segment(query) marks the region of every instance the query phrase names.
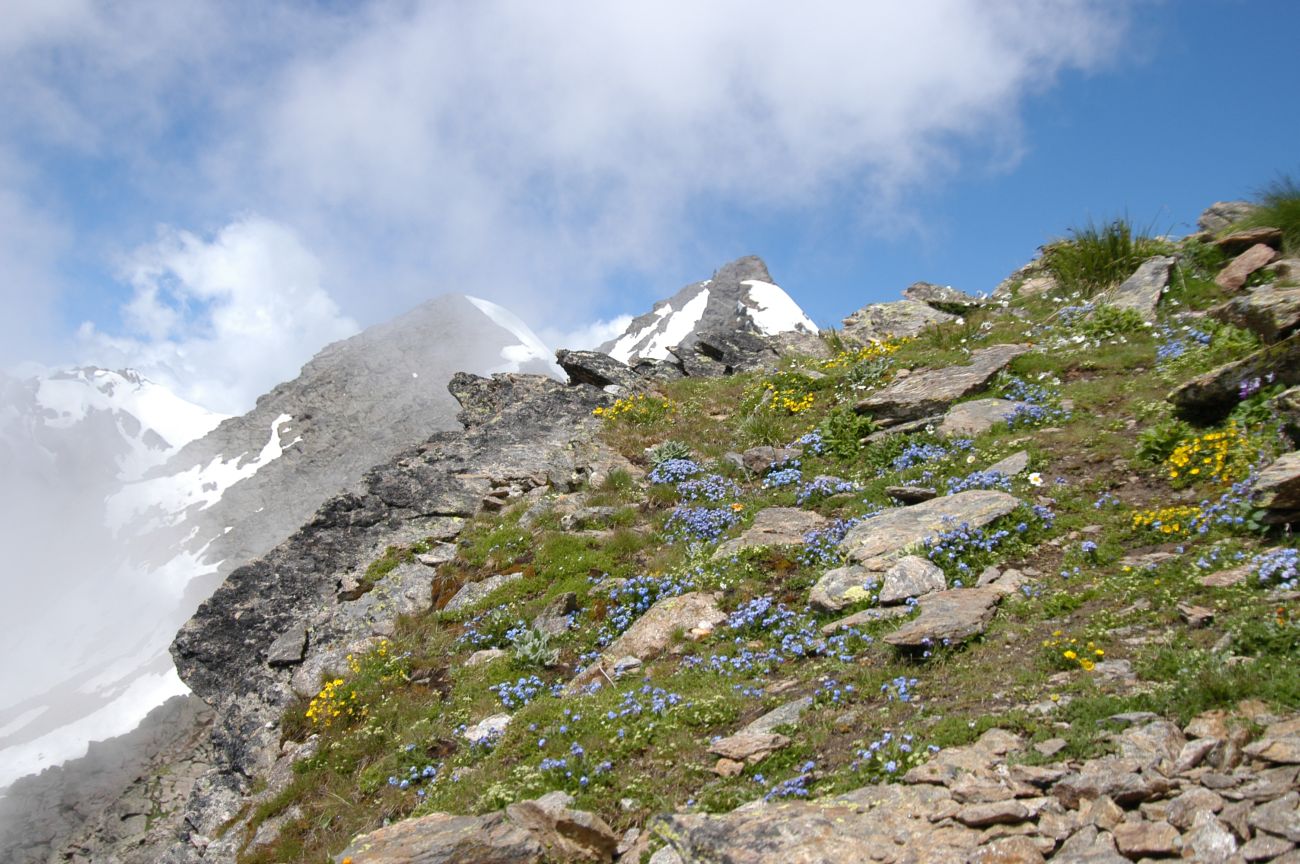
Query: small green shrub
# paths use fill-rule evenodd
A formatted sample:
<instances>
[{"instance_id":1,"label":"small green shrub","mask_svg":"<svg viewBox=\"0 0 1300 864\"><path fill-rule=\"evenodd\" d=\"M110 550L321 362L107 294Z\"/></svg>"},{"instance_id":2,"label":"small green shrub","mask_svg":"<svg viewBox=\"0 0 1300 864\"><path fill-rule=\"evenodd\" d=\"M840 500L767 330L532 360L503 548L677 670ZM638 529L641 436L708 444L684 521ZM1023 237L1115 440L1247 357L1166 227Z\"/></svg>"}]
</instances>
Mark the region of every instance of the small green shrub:
<instances>
[{"instance_id":1,"label":"small green shrub","mask_svg":"<svg viewBox=\"0 0 1300 864\"><path fill-rule=\"evenodd\" d=\"M1195 433L1190 425L1183 421L1170 418L1142 430L1138 435L1135 455L1140 460L1156 464L1165 462L1183 440L1193 437Z\"/></svg>"},{"instance_id":2,"label":"small green shrub","mask_svg":"<svg viewBox=\"0 0 1300 864\"><path fill-rule=\"evenodd\" d=\"M530 627L515 636L512 642L512 649L514 658L519 665L528 666L547 667L554 666L558 661L560 653L558 647L552 646L548 635L534 628Z\"/></svg>"},{"instance_id":3,"label":"small green shrub","mask_svg":"<svg viewBox=\"0 0 1300 864\"><path fill-rule=\"evenodd\" d=\"M848 460L856 456L861 446L860 440L875 430L875 424L869 416L858 414L850 408L842 406L832 410L819 427L826 452L840 459Z\"/></svg>"},{"instance_id":4,"label":"small green shrub","mask_svg":"<svg viewBox=\"0 0 1300 864\"><path fill-rule=\"evenodd\" d=\"M685 444L679 441L669 440L653 446L647 450L647 457L653 469L669 459L687 459L691 457L691 449Z\"/></svg>"}]
</instances>

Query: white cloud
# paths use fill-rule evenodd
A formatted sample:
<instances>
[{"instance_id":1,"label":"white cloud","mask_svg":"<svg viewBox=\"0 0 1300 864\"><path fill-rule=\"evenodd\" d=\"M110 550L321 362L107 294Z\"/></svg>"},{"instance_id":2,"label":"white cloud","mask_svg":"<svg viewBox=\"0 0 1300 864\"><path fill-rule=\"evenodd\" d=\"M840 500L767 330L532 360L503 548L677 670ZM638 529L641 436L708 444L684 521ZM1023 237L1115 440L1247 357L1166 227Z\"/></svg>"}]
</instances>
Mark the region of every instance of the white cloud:
<instances>
[{"instance_id":1,"label":"white cloud","mask_svg":"<svg viewBox=\"0 0 1300 864\"><path fill-rule=\"evenodd\" d=\"M563 348L573 350L591 350L608 341L622 335L633 319L632 315L624 314L608 320L598 320L567 330L544 328L540 334L547 343L558 349Z\"/></svg>"},{"instance_id":2,"label":"white cloud","mask_svg":"<svg viewBox=\"0 0 1300 864\"><path fill-rule=\"evenodd\" d=\"M255 398L278 383L296 376L302 364L327 343L356 333L357 323L342 314L323 286L321 264L289 228L261 217L249 217L229 224L208 241L184 230L161 229L157 242L135 251L125 264L125 277L134 289L122 312L127 332L120 335L104 333L89 321L79 331L86 360L109 366L131 366L170 386L187 399L222 413L241 413L251 407Z\"/></svg>"}]
</instances>

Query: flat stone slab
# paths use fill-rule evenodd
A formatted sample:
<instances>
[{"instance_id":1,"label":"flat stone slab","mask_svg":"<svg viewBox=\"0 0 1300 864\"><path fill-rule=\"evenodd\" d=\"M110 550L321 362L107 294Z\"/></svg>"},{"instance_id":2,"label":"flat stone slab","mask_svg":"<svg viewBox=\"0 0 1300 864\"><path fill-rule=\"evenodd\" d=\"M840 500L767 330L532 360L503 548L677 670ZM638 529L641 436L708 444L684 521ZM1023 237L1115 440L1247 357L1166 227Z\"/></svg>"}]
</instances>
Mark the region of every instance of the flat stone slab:
<instances>
[{"instance_id":1,"label":"flat stone slab","mask_svg":"<svg viewBox=\"0 0 1300 864\"><path fill-rule=\"evenodd\" d=\"M741 732L756 734L773 732L778 726L796 726L802 714L812 707L813 701L812 696L806 696L776 708L757 718L742 728Z\"/></svg>"},{"instance_id":2,"label":"flat stone slab","mask_svg":"<svg viewBox=\"0 0 1300 864\"><path fill-rule=\"evenodd\" d=\"M1221 321L1254 331L1266 342L1275 342L1290 335L1300 327L1300 288L1279 288L1272 286L1262 286L1254 290L1230 300L1208 311L1211 316Z\"/></svg>"},{"instance_id":3,"label":"flat stone slab","mask_svg":"<svg viewBox=\"0 0 1300 864\"><path fill-rule=\"evenodd\" d=\"M1260 243L1250 247L1235 258L1216 275L1215 283L1226 291L1235 291L1240 290L1251 274L1272 262L1278 257L1278 253L1268 245Z\"/></svg>"},{"instance_id":4,"label":"flat stone slab","mask_svg":"<svg viewBox=\"0 0 1300 864\"><path fill-rule=\"evenodd\" d=\"M1019 451L987 467L986 472L1002 474L1007 477L1013 477L1021 473L1029 467L1029 454L1025 451Z\"/></svg>"},{"instance_id":5,"label":"flat stone slab","mask_svg":"<svg viewBox=\"0 0 1300 864\"><path fill-rule=\"evenodd\" d=\"M720 544L712 556L714 560L722 559L746 549L759 547L789 545L803 545L804 535L811 531L825 527L830 521L815 512L789 507L769 507L759 512L750 527L739 536Z\"/></svg>"},{"instance_id":6,"label":"flat stone slab","mask_svg":"<svg viewBox=\"0 0 1300 864\"><path fill-rule=\"evenodd\" d=\"M923 302L907 299L893 302L867 305L843 319L843 335L862 342L881 341L891 338L915 336L930 326L956 320L956 316L938 310Z\"/></svg>"},{"instance_id":7,"label":"flat stone slab","mask_svg":"<svg viewBox=\"0 0 1300 864\"><path fill-rule=\"evenodd\" d=\"M954 589L924 596L919 600L920 615L884 637L884 641L897 647L911 649L957 643L983 632L992 618L997 604L1003 595L997 589L991 587Z\"/></svg>"},{"instance_id":8,"label":"flat stone slab","mask_svg":"<svg viewBox=\"0 0 1300 864\"><path fill-rule=\"evenodd\" d=\"M307 629L304 624L299 624L292 627L275 640L268 651L267 664L273 667L282 667L294 665L301 663L305 657L308 637Z\"/></svg>"},{"instance_id":9,"label":"flat stone slab","mask_svg":"<svg viewBox=\"0 0 1300 864\"><path fill-rule=\"evenodd\" d=\"M948 437L965 436L978 436L1012 417L1024 403L1000 398L986 398L961 403L952 407L945 415L935 431L939 434Z\"/></svg>"},{"instance_id":10,"label":"flat stone slab","mask_svg":"<svg viewBox=\"0 0 1300 864\"><path fill-rule=\"evenodd\" d=\"M1028 345L1007 344L993 346L973 352L969 364L936 369L926 369L896 380L881 390L857 403L856 410L876 417L894 420L909 420L939 412L954 401L981 390L1016 357L1030 350Z\"/></svg>"},{"instance_id":11,"label":"flat stone slab","mask_svg":"<svg viewBox=\"0 0 1300 864\"><path fill-rule=\"evenodd\" d=\"M1268 226L1255 227L1234 232L1217 239L1214 243L1232 255L1248 249L1256 245L1262 244L1267 246L1276 247L1282 243L1283 233L1279 228Z\"/></svg>"},{"instance_id":12,"label":"flat stone slab","mask_svg":"<svg viewBox=\"0 0 1300 864\"><path fill-rule=\"evenodd\" d=\"M778 733L741 731L733 735L714 741L710 746L708 752L717 756L739 762L757 763L772 753L787 746L791 743L789 738Z\"/></svg>"},{"instance_id":13,"label":"flat stone slab","mask_svg":"<svg viewBox=\"0 0 1300 864\"><path fill-rule=\"evenodd\" d=\"M918 556L906 556L885 572L881 585L879 596L880 604L886 606L897 604L912 598L942 590L947 587L946 578L943 571L929 560Z\"/></svg>"},{"instance_id":14,"label":"flat stone slab","mask_svg":"<svg viewBox=\"0 0 1300 864\"><path fill-rule=\"evenodd\" d=\"M838 620L828 623L821 628L822 635L831 635L844 629L862 627L881 621L908 616L913 610L905 604L885 607L870 607L859 611Z\"/></svg>"},{"instance_id":15,"label":"flat stone slab","mask_svg":"<svg viewBox=\"0 0 1300 864\"><path fill-rule=\"evenodd\" d=\"M950 314L960 315L965 312L983 305L985 301L978 297L966 293L952 287L920 281L909 286L902 292L904 299L926 303L931 307Z\"/></svg>"},{"instance_id":16,"label":"flat stone slab","mask_svg":"<svg viewBox=\"0 0 1300 864\"><path fill-rule=\"evenodd\" d=\"M1144 261L1132 275L1109 293L1106 299L1108 304L1117 308L1134 310L1146 321L1154 323L1160 299L1168 284L1171 269L1176 258L1164 256L1155 256Z\"/></svg>"},{"instance_id":17,"label":"flat stone slab","mask_svg":"<svg viewBox=\"0 0 1300 864\"><path fill-rule=\"evenodd\" d=\"M848 532L841 545L850 561L865 564L873 559L902 557L908 548L942 532L965 524L972 528L982 527L1014 511L1022 502L1014 496L997 490L969 490L955 495L945 496L907 507L889 509L859 523Z\"/></svg>"}]
</instances>

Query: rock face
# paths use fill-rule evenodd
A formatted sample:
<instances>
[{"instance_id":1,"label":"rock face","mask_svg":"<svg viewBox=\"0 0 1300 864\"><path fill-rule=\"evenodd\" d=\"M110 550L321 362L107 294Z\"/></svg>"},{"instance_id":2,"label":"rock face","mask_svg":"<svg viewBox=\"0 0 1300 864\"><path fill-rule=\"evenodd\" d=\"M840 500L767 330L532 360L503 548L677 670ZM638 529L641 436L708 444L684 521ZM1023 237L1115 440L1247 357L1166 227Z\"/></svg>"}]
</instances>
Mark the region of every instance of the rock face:
<instances>
[{"instance_id":1,"label":"rock face","mask_svg":"<svg viewBox=\"0 0 1300 864\"><path fill-rule=\"evenodd\" d=\"M951 314L959 315L984 304L982 299L965 293L950 286L943 286L925 282L915 282L903 291L903 297L908 300L923 302L938 310Z\"/></svg>"},{"instance_id":2,"label":"rock face","mask_svg":"<svg viewBox=\"0 0 1300 864\"><path fill-rule=\"evenodd\" d=\"M235 811L248 778L267 771L278 753L278 734L269 726L295 691L314 692L322 673L342 668L347 652L364 647L383 634L397 611L429 608L432 570L419 564L400 567L353 601L339 593L339 574L360 573L387 545L431 537L444 540L455 535L463 518L543 486L566 490L599 478L622 461L593 441L593 408L610 398L593 387L568 387L548 378L505 374L490 380L458 374L449 386L460 402L465 431L441 433L367 473L358 490L333 498L299 531L265 557L235 571L180 631L172 648L177 668L190 687L218 710L213 736L218 765L205 779L187 817L194 832L210 836ZM288 669L268 665L269 648L284 634L305 625L311 634L303 664ZM236 841L232 836L209 846L208 856L221 854L217 846Z\"/></svg>"},{"instance_id":3,"label":"rock face","mask_svg":"<svg viewBox=\"0 0 1300 864\"><path fill-rule=\"evenodd\" d=\"M924 370L896 380L858 403L855 409L885 423L910 420L935 414L956 400L983 389L996 374L1006 368L1014 358L1030 350L1028 345L996 345L973 352L969 364L941 369Z\"/></svg>"},{"instance_id":4,"label":"rock face","mask_svg":"<svg viewBox=\"0 0 1300 864\"><path fill-rule=\"evenodd\" d=\"M573 351L561 349L556 352L557 363L568 375L571 382L575 384L587 384L602 388L613 385L624 388L632 388L643 380L629 365L600 352L594 351Z\"/></svg>"},{"instance_id":5,"label":"rock face","mask_svg":"<svg viewBox=\"0 0 1300 864\"><path fill-rule=\"evenodd\" d=\"M956 316L941 311L920 300L904 300L893 302L867 305L843 319L843 335L863 343L894 338L915 336L927 327L956 320Z\"/></svg>"},{"instance_id":6,"label":"rock face","mask_svg":"<svg viewBox=\"0 0 1300 864\"><path fill-rule=\"evenodd\" d=\"M1154 322L1159 301L1168 283L1170 271L1175 261L1174 257L1154 256L1141 264L1136 272L1108 294L1107 302L1111 305L1123 309L1130 309L1138 313L1145 321Z\"/></svg>"},{"instance_id":7,"label":"rock face","mask_svg":"<svg viewBox=\"0 0 1300 864\"><path fill-rule=\"evenodd\" d=\"M992 617L994 609L1003 595L996 588L962 588L930 594L919 599L920 616L884 637L889 644L905 648L918 648L957 643L983 631Z\"/></svg>"},{"instance_id":8,"label":"rock face","mask_svg":"<svg viewBox=\"0 0 1300 864\"><path fill-rule=\"evenodd\" d=\"M667 360L671 348L682 362L691 362L694 344L707 334L713 336L711 347L715 353L726 353L726 346L717 343L746 333L772 338L784 333L797 332L815 336L819 329L774 282L762 260L750 255L730 263L715 272L712 278L686 286L669 299L655 304L653 310L634 319L623 335L600 346L599 350L619 361L636 365L635 359Z\"/></svg>"},{"instance_id":9,"label":"rock face","mask_svg":"<svg viewBox=\"0 0 1300 864\"><path fill-rule=\"evenodd\" d=\"M1256 332L1265 342L1275 342L1290 335L1300 328L1300 288L1287 289L1270 286L1261 287L1211 309L1209 314L1221 321Z\"/></svg>"},{"instance_id":10,"label":"rock face","mask_svg":"<svg viewBox=\"0 0 1300 864\"><path fill-rule=\"evenodd\" d=\"M1192 419L1214 421L1225 417L1240 400L1241 385L1254 379L1273 381L1291 386L1300 384L1300 332L1272 345L1267 346L1243 359L1222 366L1181 385L1169 394L1168 398L1174 405L1179 414Z\"/></svg>"}]
</instances>

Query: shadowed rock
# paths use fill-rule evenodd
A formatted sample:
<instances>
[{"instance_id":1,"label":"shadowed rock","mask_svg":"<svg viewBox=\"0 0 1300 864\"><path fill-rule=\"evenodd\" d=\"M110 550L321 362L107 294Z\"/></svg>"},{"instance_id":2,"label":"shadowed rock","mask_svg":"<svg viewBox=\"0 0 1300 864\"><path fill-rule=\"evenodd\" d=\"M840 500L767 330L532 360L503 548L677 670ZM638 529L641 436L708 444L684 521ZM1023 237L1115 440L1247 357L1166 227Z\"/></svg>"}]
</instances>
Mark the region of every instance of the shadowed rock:
<instances>
[{"instance_id":1,"label":"shadowed rock","mask_svg":"<svg viewBox=\"0 0 1300 864\"><path fill-rule=\"evenodd\" d=\"M1134 274L1109 293L1106 301L1112 306L1123 309L1130 309L1138 313L1145 321L1154 322L1156 318L1156 310L1161 297L1168 284L1170 271L1175 261L1174 257L1154 256L1141 264Z\"/></svg>"},{"instance_id":2,"label":"shadowed rock","mask_svg":"<svg viewBox=\"0 0 1300 864\"><path fill-rule=\"evenodd\" d=\"M1235 291L1242 287L1251 274L1273 261L1277 256L1276 250L1263 243L1257 243L1233 259L1215 278L1215 283L1224 290Z\"/></svg>"},{"instance_id":3,"label":"shadowed rock","mask_svg":"<svg viewBox=\"0 0 1300 864\"><path fill-rule=\"evenodd\" d=\"M1257 378L1291 386L1300 385L1300 332L1277 343L1265 347L1240 360L1223 365L1177 387L1167 397L1181 416L1201 422L1215 422L1225 417L1239 403L1242 384Z\"/></svg>"},{"instance_id":4,"label":"shadowed rock","mask_svg":"<svg viewBox=\"0 0 1300 864\"><path fill-rule=\"evenodd\" d=\"M938 310L926 303L915 300L903 300L893 302L867 305L844 318L842 335L863 343L894 338L915 336L928 327L956 320L956 316Z\"/></svg>"},{"instance_id":5,"label":"shadowed rock","mask_svg":"<svg viewBox=\"0 0 1300 864\"><path fill-rule=\"evenodd\" d=\"M1300 288L1282 289L1271 286L1263 286L1248 293L1230 300L1210 310L1209 314L1214 318L1257 333L1265 342L1275 342L1290 335L1300 327Z\"/></svg>"}]
</instances>

